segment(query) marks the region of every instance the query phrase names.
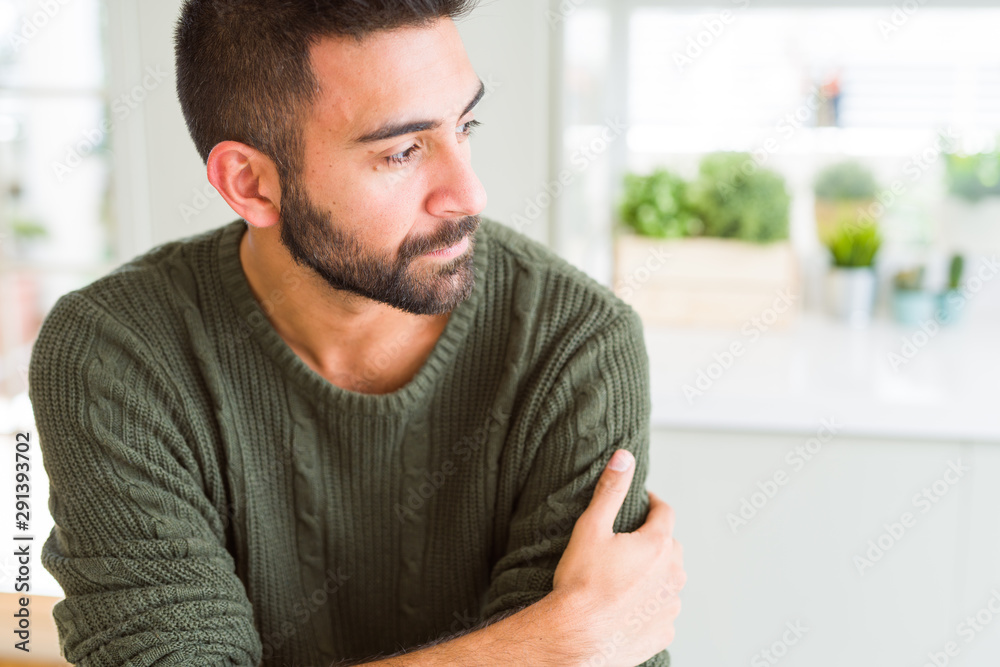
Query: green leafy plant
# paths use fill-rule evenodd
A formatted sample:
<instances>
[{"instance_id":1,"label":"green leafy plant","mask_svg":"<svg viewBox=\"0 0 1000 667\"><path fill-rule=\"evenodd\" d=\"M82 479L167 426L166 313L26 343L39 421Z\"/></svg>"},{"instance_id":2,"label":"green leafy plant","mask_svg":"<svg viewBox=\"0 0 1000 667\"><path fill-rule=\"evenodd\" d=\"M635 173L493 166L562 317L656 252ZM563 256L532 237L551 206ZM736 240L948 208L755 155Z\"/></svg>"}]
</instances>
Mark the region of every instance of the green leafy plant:
<instances>
[{"instance_id":1,"label":"green leafy plant","mask_svg":"<svg viewBox=\"0 0 1000 667\"><path fill-rule=\"evenodd\" d=\"M964 272L964 257L960 254L954 254L951 258L949 266L949 270L948 289L954 291L960 288L962 276Z\"/></svg>"},{"instance_id":2,"label":"green leafy plant","mask_svg":"<svg viewBox=\"0 0 1000 667\"><path fill-rule=\"evenodd\" d=\"M12 235L16 238L28 240L33 239L39 239L48 237L48 230L41 224L33 220L21 218L12 219L10 228Z\"/></svg>"},{"instance_id":3,"label":"green leafy plant","mask_svg":"<svg viewBox=\"0 0 1000 667\"><path fill-rule=\"evenodd\" d=\"M882 244L882 239L876 227L872 225L842 224L836 231L829 240L827 245L833 256L835 266L845 268L872 267L874 259Z\"/></svg>"},{"instance_id":4,"label":"green leafy plant","mask_svg":"<svg viewBox=\"0 0 1000 667\"><path fill-rule=\"evenodd\" d=\"M825 167L818 173L814 185L814 191L816 198L834 201L870 199L875 197L880 189L873 173L866 165L856 160L846 160Z\"/></svg>"},{"instance_id":5,"label":"green leafy plant","mask_svg":"<svg viewBox=\"0 0 1000 667\"><path fill-rule=\"evenodd\" d=\"M1000 195L1000 152L990 152L970 155L963 155L955 153L945 153L946 175L946 180L949 192L953 195L971 202L976 202L986 197Z\"/></svg>"},{"instance_id":6,"label":"green leafy plant","mask_svg":"<svg viewBox=\"0 0 1000 667\"><path fill-rule=\"evenodd\" d=\"M745 241L763 243L787 239L789 234L790 197L783 177L775 172L759 167L749 153L722 152L706 155L700 164L698 177L692 185L690 197L693 209L704 223L704 236L739 239Z\"/></svg>"},{"instance_id":7,"label":"green leafy plant","mask_svg":"<svg viewBox=\"0 0 1000 667\"><path fill-rule=\"evenodd\" d=\"M924 266L919 266L909 269L900 271L895 274L893 280L894 287L898 291L918 291L922 288L925 270Z\"/></svg>"},{"instance_id":8,"label":"green leafy plant","mask_svg":"<svg viewBox=\"0 0 1000 667\"><path fill-rule=\"evenodd\" d=\"M701 223L691 209L688 199L687 186L684 180L664 169L659 169L645 176L630 173L625 176L625 193L619 212L622 221L641 235L660 238L678 238L696 235L701 232Z\"/></svg>"}]
</instances>

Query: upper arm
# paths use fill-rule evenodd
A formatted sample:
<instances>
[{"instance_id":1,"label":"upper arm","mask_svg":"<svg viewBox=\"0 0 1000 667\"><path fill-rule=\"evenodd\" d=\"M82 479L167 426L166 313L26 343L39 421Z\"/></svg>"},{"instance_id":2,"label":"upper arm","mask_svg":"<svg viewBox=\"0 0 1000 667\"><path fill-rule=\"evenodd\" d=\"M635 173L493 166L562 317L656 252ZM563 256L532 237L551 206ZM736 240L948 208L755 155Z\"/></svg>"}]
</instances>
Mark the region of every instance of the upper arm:
<instances>
[{"instance_id":1,"label":"upper arm","mask_svg":"<svg viewBox=\"0 0 1000 667\"><path fill-rule=\"evenodd\" d=\"M42 548L42 562L61 585L67 597L53 609L65 658L80 665L214 664L259 665L262 650L249 602L223 538L223 520L205 494L182 454L191 450L187 429L181 427L176 390L159 362L141 340L81 294L64 295L47 318L35 344L29 370L29 391L50 488L49 507L56 524Z\"/></svg>"},{"instance_id":2,"label":"upper arm","mask_svg":"<svg viewBox=\"0 0 1000 667\"><path fill-rule=\"evenodd\" d=\"M526 451L531 461L510 522L506 550L494 567L483 615L487 617L513 606L535 602L552 590L553 575L576 521L589 504L599 478L615 449L626 448L635 456L636 467L631 486L613 527L616 532L631 532L643 524L650 505L644 486L648 468L650 406L649 402L648 361L639 320L630 313L619 317L580 347L559 372L532 426L536 440Z\"/></svg>"},{"instance_id":3,"label":"upper arm","mask_svg":"<svg viewBox=\"0 0 1000 667\"><path fill-rule=\"evenodd\" d=\"M541 599L552 590L554 571L567 545L577 519L589 505L599 479L614 451L622 447L633 454L636 466L631 485L613 526L615 532L633 532L645 522L650 502L644 485L648 473L650 404L648 359L640 319L630 310L583 345L559 373L533 426L538 439L530 449L531 463L511 520L505 553L494 566L482 615L485 619ZM670 654L664 650L643 663L643 667L670 667Z\"/></svg>"}]
</instances>

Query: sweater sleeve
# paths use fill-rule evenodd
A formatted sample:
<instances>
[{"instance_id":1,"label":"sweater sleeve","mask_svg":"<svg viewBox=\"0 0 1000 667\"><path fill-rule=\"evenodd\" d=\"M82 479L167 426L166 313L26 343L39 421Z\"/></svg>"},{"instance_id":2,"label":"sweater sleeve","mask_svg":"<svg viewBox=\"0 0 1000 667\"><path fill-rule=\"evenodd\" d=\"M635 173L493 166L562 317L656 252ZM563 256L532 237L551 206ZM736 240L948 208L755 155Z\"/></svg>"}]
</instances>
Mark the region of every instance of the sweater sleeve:
<instances>
[{"instance_id":1,"label":"sweater sleeve","mask_svg":"<svg viewBox=\"0 0 1000 667\"><path fill-rule=\"evenodd\" d=\"M68 661L86 667L195 664L257 666L263 650L253 620L253 610L225 544L224 522L197 480L196 446L184 424L177 393L162 362L135 333L78 291L62 296L46 319L33 348L29 369L29 388L44 465L50 481L49 508L56 523L41 551L41 561L62 587L66 597L53 608L61 649Z\"/></svg>"},{"instance_id":2,"label":"sweater sleeve","mask_svg":"<svg viewBox=\"0 0 1000 667\"><path fill-rule=\"evenodd\" d=\"M631 310L602 329L576 351L557 376L531 429L538 437L527 451L532 460L510 524L506 551L494 567L482 616L487 619L510 608L534 603L552 590L554 571L568 543L575 522L590 503L599 478L616 448L625 448L635 456L636 468L630 489L614 524L614 532L632 532L645 522L650 503L644 486L648 470L650 404L648 360L639 317ZM642 664L648 667L668 667L671 659L665 650ZM655 599L655 586L651 583L651 597Z\"/></svg>"}]
</instances>

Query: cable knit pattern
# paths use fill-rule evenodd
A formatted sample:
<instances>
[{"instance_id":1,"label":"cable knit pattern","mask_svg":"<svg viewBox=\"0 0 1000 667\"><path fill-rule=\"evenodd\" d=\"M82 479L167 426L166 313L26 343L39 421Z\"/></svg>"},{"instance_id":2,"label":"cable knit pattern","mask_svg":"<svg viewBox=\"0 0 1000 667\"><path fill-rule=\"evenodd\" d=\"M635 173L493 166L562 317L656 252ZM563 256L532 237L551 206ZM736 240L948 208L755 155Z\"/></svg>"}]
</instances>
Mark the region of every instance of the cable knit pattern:
<instances>
[{"instance_id":1,"label":"cable knit pattern","mask_svg":"<svg viewBox=\"0 0 1000 667\"><path fill-rule=\"evenodd\" d=\"M50 486L49 507L57 523L42 549L42 561L67 593L54 612L64 656L78 665L329 665L341 660L373 659L456 633L497 615L535 602L551 591L554 569L612 451L623 446L635 455L638 469L614 530L633 531L646 520L650 404L647 360L640 321L629 306L546 248L495 222L484 220L477 234L474 294L456 308L429 358L409 384L388 395L369 395L339 389L307 366L273 329L266 316L281 291L258 304L242 270L237 249L247 223L240 221L159 246L82 289L63 295L46 319L32 353L28 383ZM390 364L405 339L372 362ZM645 665L665 667L671 662L665 650Z\"/></svg>"}]
</instances>

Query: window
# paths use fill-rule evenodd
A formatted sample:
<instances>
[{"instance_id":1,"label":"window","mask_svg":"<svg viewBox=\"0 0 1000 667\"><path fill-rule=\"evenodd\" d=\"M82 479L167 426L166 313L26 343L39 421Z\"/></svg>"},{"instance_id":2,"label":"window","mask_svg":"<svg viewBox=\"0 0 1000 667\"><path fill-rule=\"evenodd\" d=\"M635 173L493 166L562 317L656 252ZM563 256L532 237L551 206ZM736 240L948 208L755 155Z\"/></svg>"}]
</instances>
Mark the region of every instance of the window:
<instances>
[{"instance_id":1,"label":"window","mask_svg":"<svg viewBox=\"0 0 1000 667\"><path fill-rule=\"evenodd\" d=\"M0 1L0 303L3 307L0 319L0 432L8 433L31 422L31 413L26 394L27 369L31 344L44 317L59 296L88 283L107 272L115 255L109 201L110 144L102 33L104 24L103 5L99 0L54 0L46 4L27 0Z\"/></svg>"},{"instance_id":2,"label":"window","mask_svg":"<svg viewBox=\"0 0 1000 667\"><path fill-rule=\"evenodd\" d=\"M692 178L703 155L720 150L754 152L758 163L783 174L793 195L792 240L803 254L818 251L812 216L812 179L819 167L845 156L864 158L887 185L950 128L959 138L959 150L970 153L995 150L1000 127L1000 46L995 38L1000 9L922 7L910 13L891 8L764 7L735 0L712 8L633 3L582 2L566 15L563 24L563 78L561 167L575 173L570 195L560 205L556 220L559 251L603 282L610 285L612 219L622 174L627 170L643 172L660 165ZM922 175L885 217L889 256L954 240L941 230L939 208L946 197L943 159L920 164ZM967 246L986 241L1000 247L1000 233L990 230L990 238L962 237ZM606 128L624 124L620 138Z\"/></svg>"}]
</instances>

